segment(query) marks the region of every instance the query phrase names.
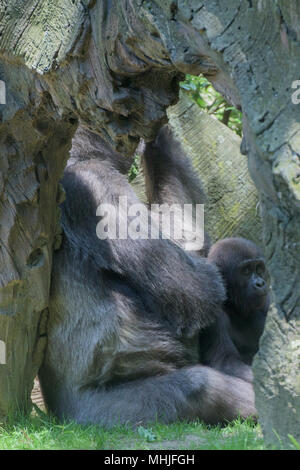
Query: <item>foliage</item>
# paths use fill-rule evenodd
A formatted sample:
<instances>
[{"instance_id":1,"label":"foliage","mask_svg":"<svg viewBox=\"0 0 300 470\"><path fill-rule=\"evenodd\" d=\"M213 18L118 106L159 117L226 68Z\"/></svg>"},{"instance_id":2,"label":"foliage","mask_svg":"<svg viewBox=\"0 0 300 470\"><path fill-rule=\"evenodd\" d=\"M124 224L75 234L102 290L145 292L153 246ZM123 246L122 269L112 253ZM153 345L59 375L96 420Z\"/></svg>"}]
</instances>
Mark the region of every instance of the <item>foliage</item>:
<instances>
[{"instance_id":1,"label":"foliage","mask_svg":"<svg viewBox=\"0 0 300 470\"><path fill-rule=\"evenodd\" d=\"M158 449L201 450L266 450L259 424L254 423L251 419L244 421L237 419L224 427L218 426L207 426L198 421L192 422L179 422L168 425L155 423L150 427L139 426L135 429L121 426L117 426L111 430L106 430L96 425L80 425L73 422L59 422L55 419L36 407L34 412L30 417L20 414L10 418L5 424L0 422L0 450L21 450L25 449L38 450L67 450L71 449L102 450L110 450L141 449L145 450ZM289 435L291 443L289 449L299 449L299 444L294 437ZM285 449L279 439L277 449Z\"/></svg>"},{"instance_id":2,"label":"foliage","mask_svg":"<svg viewBox=\"0 0 300 470\"><path fill-rule=\"evenodd\" d=\"M186 75L186 80L180 83L181 88L189 94L192 100L196 102L200 107L210 114L214 116L230 128L239 135L242 136L242 113L228 104L221 94L216 91L205 77L201 76Z\"/></svg>"},{"instance_id":3,"label":"foliage","mask_svg":"<svg viewBox=\"0 0 300 470\"><path fill-rule=\"evenodd\" d=\"M288 434L288 437L293 445L295 449L300 450L300 444L292 435Z\"/></svg>"},{"instance_id":4,"label":"foliage","mask_svg":"<svg viewBox=\"0 0 300 470\"><path fill-rule=\"evenodd\" d=\"M156 441L157 437L153 432L152 428L147 429L142 426L140 426L137 428L137 432L139 436L145 439L146 439L147 442L152 442Z\"/></svg>"},{"instance_id":5,"label":"foliage","mask_svg":"<svg viewBox=\"0 0 300 470\"><path fill-rule=\"evenodd\" d=\"M89 450L96 449L181 449L191 450L202 449L220 449L237 450L252 449L263 450L265 447L259 426L250 421L243 421L238 420L225 427L208 427L198 421L191 423L180 422L169 425L154 424L150 427L139 426L136 430L123 427L116 427L111 430L105 430L99 426L85 425L79 425L73 422L61 423L42 412L27 417L19 416L17 420L15 419L5 424L0 425L0 449L30 449L34 450L43 449L85 449Z\"/></svg>"},{"instance_id":6,"label":"foliage","mask_svg":"<svg viewBox=\"0 0 300 470\"><path fill-rule=\"evenodd\" d=\"M139 172L139 156L137 155L135 155L133 161L133 162L129 170L128 175L128 180L130 183L135 179Z\"/></svg>"}]
</instances>

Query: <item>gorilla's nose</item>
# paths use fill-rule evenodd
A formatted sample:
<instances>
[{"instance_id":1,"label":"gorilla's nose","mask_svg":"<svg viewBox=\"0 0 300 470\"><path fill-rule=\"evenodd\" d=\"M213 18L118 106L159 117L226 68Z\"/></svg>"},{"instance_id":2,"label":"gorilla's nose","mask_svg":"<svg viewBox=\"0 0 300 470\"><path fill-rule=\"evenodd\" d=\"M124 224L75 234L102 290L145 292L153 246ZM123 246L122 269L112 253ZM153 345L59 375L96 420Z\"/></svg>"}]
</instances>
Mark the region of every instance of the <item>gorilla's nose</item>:
<instances>
[{"instance_id":1,"label":"gorilla's nose","mask_svg":"<svg viewBox=\"0 0 300 470\"><path fill-rule=\"evenodd\" d=\"M265 279L260 278L258 279L256 279L255 283L255 287L260 290L263 290L265 288L266 284L264 280Z\"/></svg>"}]
</instances>

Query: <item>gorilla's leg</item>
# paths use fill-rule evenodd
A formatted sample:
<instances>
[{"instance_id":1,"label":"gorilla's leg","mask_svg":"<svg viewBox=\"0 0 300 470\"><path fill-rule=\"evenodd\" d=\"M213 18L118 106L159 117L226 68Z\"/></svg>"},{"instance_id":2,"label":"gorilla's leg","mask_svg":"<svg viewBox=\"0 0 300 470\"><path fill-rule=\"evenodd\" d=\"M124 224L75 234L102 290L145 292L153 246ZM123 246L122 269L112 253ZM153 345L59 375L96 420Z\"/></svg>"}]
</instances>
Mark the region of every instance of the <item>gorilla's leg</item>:
<instances>
[{"instance_id":1,"label":"gorilla's leg","mask_svg":"<svg viewBox=\"0 0 300 470\"><path fill-rule=\"evenodd\" d=\"M244 418L257 415L254 405L254 395L251 385L237 378L228 376L210 368L201 366L195 366L177 370L169 374L142 379L113 386L99 388L78 390L64 389L65 394L58 389L61 406L56 402L57 407L53 410L60 418L73 419L81 423L97 423L109 427L120 424L140 425L157 421L166 423L170 423L178 420L194 420L198 418L208 424L215 424L233 420L240 416Z\"/></svg>"},{"instance_id":2,"label":"gorilla's leg","mask_svg":"<svg viewBox=\"0 0 300 470\"><path fill-rule=\"evenodd\" d=\"M184 152L180 142L176 140L169 126L165 125L159 132L155 141L145 144L142 160L143 170L145 178L146 188L146 193L149 204L179 204L182 208L184 204L192 205L195 217L195 208L197 204L204 204L206 197L200 181L193 168L191 161ZM210 240L208 234L204 232L204 244L202 249L193 252L202 256L206 256L210 246ZM193 222L193 230L197 229L196 222L194 217ZM182 245L185 245L185 238L183 238Z\"/></svg>"},{"instance_id":3,"label":"gorilla's leg","mask_svg":"<svg viewBox=\"0 0 300 470\"><path fill-rule=\"evenodd\" d=\"M107 426L129 423L134 425L158 420L167 423L181 419L201 419L210 424L234 419L239 415L246 417L255 414L254 397L251 384L208 367L197 365L189 358L191 339L183 342L184 338L176 338L169 323L160 317L160 312L152 311L152 302L148 304L146 291L139 295L126 280L106 270L98 272L99 268L83 256L79 270L74 269L78 262L73 250L66 246L55 257L48 331L48 343L44 362L39 374L44 396L48 409L60 418L72 419L84 423L98 423ZM217 353L221 347L222 364L218 364L220 369L231 363L230 353L213 335L212 341ZM246 375L249 368L241 363L241 370L232 370L228 372Z\"/></svg>"}]
</instances>

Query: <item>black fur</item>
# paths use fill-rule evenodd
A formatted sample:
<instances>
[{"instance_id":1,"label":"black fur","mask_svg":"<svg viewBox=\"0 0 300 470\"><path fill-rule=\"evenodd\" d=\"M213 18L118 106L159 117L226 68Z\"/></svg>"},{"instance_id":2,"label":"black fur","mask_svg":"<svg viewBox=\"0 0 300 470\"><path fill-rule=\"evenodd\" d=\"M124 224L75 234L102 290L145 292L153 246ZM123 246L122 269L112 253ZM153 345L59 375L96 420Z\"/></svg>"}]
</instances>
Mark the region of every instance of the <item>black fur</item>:
<instances>
[{"instance_id":1,"label":"black fur","mask_svg":"<svg viewBox=\"0 0 300 470\"><path fill-rule=\"evenodd\" d=\"M166 125L160 131L155 141L147 144L144 152L142 161L145 178L147 199L150 204L185 204L191 204L195 207L196 204L204 204L206 200L205 194L201 184L192 166L190 159L186 156L180 143L174 136L170 127ZM193 255L207 256L210 246L210 239L207 233L204 233L204 243L202 249L193 252ZM186 240L183 238L180 243L184 246Z\"/></svg>"},{"instance_id":2,"label":"black fur","mask_svg":"<svg viewBox=\"0 0 300 470\"><path fill-rule=\"evenodd\" d=\"M241 362L239 355L227 333L221 326L225 318L221 307L226 297L223 282L217 268L206 260L191 256L171 240L100 240L96 235L96 208L101 203L107 202L117 205L119 195L127 195L130 204L139 202L126 180L115 168L105 154L101 161L91 160L70 165L65 171L63 182L67 200L62 204L63 246L54 254L48 329L48 343L43 365L39 374L43 393L48 409L60 418L73 419L82 423L98 423L109 427L119 423L137 425L158 420L167 423L180 419L201 419L210 424L256 414L255 410L250 368ZM211 337L206 351L199 355L199 331L210 332L213 327L216 332Z\"/></svg>"},{"instance_id":3,"label":"black fur","mask_svg":"<svg viewBox=\"0 0 300 470\"><path fill-rule=\"evenodd\" d=\"M259 343L259 339L262 334L270 301L269 290L269 277L266 267L262 251L257 245L250 241L242 238L228 238L218 242L211 247L208 257L210 261L215 263L219 268L226 285L227 297L224 307L228 319L227 326L228 330L233 341L245 362L251 364L254 356L258 350Z\"/></svg>"}]
</instances>

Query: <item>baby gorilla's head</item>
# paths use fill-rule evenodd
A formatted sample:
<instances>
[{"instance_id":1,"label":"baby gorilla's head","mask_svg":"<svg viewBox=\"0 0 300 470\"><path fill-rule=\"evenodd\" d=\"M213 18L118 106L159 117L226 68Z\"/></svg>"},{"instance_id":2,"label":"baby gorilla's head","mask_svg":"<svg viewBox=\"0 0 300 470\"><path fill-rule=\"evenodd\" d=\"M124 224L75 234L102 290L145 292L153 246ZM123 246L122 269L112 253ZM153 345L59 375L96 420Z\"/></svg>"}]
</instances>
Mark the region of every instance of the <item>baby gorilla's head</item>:
<instances>
[{"instance_id":1,"label":"baby gorilla's head","mask_svg":"<svg viewBox=\"0 0 300 470\"><path fill-rule=\"evenodd\" d=\"M269 304L269 276L265 265L265 261L261 249L254 243L243 238L228 238L215 243L211 248L208 255L208 259L217 265L223 277L227 291L226 310L229 315L236 315L246 318L254 314L258 311L262 311L267 312Z\"/></svg>"}]
</instances>

